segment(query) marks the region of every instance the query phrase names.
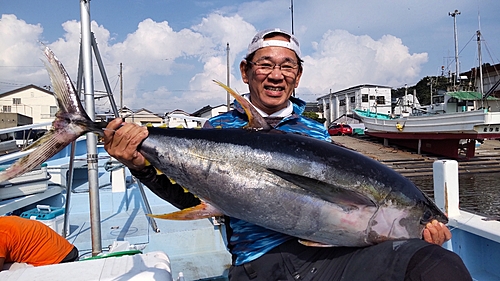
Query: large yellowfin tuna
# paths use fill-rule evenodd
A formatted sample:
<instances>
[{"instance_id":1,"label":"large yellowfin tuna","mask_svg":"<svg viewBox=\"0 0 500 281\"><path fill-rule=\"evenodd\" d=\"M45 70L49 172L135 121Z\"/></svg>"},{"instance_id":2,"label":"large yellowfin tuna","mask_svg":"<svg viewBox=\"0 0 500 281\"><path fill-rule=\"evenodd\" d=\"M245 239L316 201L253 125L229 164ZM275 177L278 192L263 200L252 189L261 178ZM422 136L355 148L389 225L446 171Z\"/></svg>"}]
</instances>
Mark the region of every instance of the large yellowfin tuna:
<instances>
[{"instance_id":1,"label":"large yellowfin tuna","mask_svg":"<svg viewBox=\"0 0 500 281\"><path fill-rule=\"evenodd\" d=\"M421 192L412 182L384 165L356 152L313 138L270 129L262 118L246 100L227 88L243 106L250 119L248 129L166 129L150 127L148 138L143 141L139 150L152 165L202 199L203 203L195 207L159 217L174 219L196 219L223 214L241 219L276 231L323 244L345 246L365 246L392 239L421 238L425 224L434 219L447 224L447 218L426 195ZM13 165L11 169L0 175L0 182L22 173L41 163L82 134L89 131L102 132L87 116L81 106L67 73L51 51L47 49L48 68L60 109L54 122L54 128L42 141L41 147L32 154Z\"/></svg>"}]
</instances>

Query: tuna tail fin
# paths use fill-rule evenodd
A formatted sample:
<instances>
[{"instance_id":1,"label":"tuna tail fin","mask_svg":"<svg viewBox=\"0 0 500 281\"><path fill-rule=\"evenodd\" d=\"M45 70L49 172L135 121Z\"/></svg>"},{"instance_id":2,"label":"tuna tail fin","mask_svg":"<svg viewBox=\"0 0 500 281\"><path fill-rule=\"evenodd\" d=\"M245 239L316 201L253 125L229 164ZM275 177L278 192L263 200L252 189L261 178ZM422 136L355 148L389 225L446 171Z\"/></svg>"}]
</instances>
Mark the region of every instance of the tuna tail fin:
<instances>
[{"instance_id":1,"label":"tuna tail fin","mask_svg":"<svg viewBox=\"0 0 500 281\"><path fill-rule=\"evenodd\" d=\"M237 93L232 89L223 83L216 80L212 80L217 84L223 88L235 98L242 107L247 115L248 119L248 124L244 127L245 129L262 130L270 130L271 128L269 124L265 120L257 111L252 104L243 97Z\"/></svg>"},{"instance_id":2,"label":"tuna tail fin","mask_svg":"<svg viewBox=\"0 0 500 281\"><path fill-rule=\"evenodd\" d=\"M29 149L40 146L31 153L15 162L12 166L0 174L0 182L6 181L32 170L60 151L69 144L85 133L91 131L102 132L102 126L99 126L90 119L80 102L77 93L69 76L63 66L48 47L45 47L45 55L48 62L44 62L50 77L59 108L55 119L52 124L52 128L33 144L26 149Z\"/></svg>"}]
</instances>

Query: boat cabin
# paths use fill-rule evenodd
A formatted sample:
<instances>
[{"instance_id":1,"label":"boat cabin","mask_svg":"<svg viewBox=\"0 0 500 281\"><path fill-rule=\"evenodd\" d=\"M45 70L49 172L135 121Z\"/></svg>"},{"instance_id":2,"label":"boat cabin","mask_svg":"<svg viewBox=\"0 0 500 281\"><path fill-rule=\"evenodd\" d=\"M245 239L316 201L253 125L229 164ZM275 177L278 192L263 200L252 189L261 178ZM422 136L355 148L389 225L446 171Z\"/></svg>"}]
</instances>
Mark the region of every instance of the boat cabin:
<instances>
[{"instance_id":1,"label":"boat cabin","mask_svg":"<svg viewBox=\"0 0 500 281\"><path fill-rule=\"evenodd\" d=\"M430 113L434 114L462 112L482 109L486 109L489 111L500 111L500 103L498 98L490 96L483 100L482 96L479 92L469 91L456 91L452 92L444 92L434 97L432 104L418 108L421 113Z\"/></svg>"}]
</instances>

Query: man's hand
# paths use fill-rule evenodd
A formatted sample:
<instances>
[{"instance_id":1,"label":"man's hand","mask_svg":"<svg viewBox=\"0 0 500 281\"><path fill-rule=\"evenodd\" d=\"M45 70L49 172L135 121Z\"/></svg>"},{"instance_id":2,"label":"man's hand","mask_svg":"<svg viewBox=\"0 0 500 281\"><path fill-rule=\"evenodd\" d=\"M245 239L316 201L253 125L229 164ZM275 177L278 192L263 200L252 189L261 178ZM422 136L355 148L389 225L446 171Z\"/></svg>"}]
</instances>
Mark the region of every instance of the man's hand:
<instances>
[{"instance_id":1,"label":"man's hand","mask_svg":"<svg viewBox=\"0 0 500 281\"><path fill-rule=\"evenodd\" d=\"M124 123L121 118L117 118L110 122L104 131L104 146L107 152L113 157L124 164L132 170L142 170L145 166L145 158L137 150L138 145L148 136L148 131L146 127L142 127L133 123Z\"/></svg>"},{"instance_id":2,"label":"man's hand","mask_svg":"<svg viewBox=\"0 0 500 281\"><path fill-rule=\"evenodd\" d=\"M434 220L432 221L426 225L426 227L423 232L423 239L427 242L434 244L440 245L440 246L445 242L451 239L452 235L450 231L447 226L442 223L437 221L438 220Z\"/></svg>"}]
</instances>

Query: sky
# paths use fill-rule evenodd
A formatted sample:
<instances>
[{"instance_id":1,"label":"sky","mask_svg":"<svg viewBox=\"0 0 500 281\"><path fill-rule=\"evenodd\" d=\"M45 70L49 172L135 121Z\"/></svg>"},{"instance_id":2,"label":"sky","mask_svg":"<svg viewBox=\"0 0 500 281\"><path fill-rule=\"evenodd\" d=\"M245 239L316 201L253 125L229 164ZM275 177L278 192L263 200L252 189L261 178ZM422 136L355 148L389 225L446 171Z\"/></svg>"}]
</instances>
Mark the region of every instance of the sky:
<instances>
[{"instance_id":1,"label":"sky","mask_svg":"<svg viewBox=\"0 0 500 281\"><path fill-rule=\"evenodd\" d=\"M290 31L294 32L301 44L304 73L296 92L297 97L310 102L329 93L364 84L387 86L395 88L414 85L425 76L433 76L455 71L454 18L448 14L457 10L461 13L455 17L458 37L460 73L479 65L476 35L479 25L482 35L482 62L500 63L500 23L498 19L500 0L462 0L446 1L424 0L338 0L334 1L314 0L225 1L159 0L91 0L90 5L91 30L94 34L116 104L135 110L144 108L160 115L178 109L192 113L205 106L218 106L226 103L226 92L211 81L215 79L227 83L228 60L230 76L229 85L239 93L247 92L247 85L240 80L239 64L245 55L248 44L256 31L277 27ZM76 82L80 42L80 0L1 0L0 8L0 94L31 84L43 87L51 84L43 63L42 43L51 48L65 67L72 79ZM94 86L96 98L101 96L105 88L94 56ZM109 100L98 99L95 111L102 112L110 109ZM120 95L120 64L122 64L123 96Z\"/></svg>"}]
</instances>

